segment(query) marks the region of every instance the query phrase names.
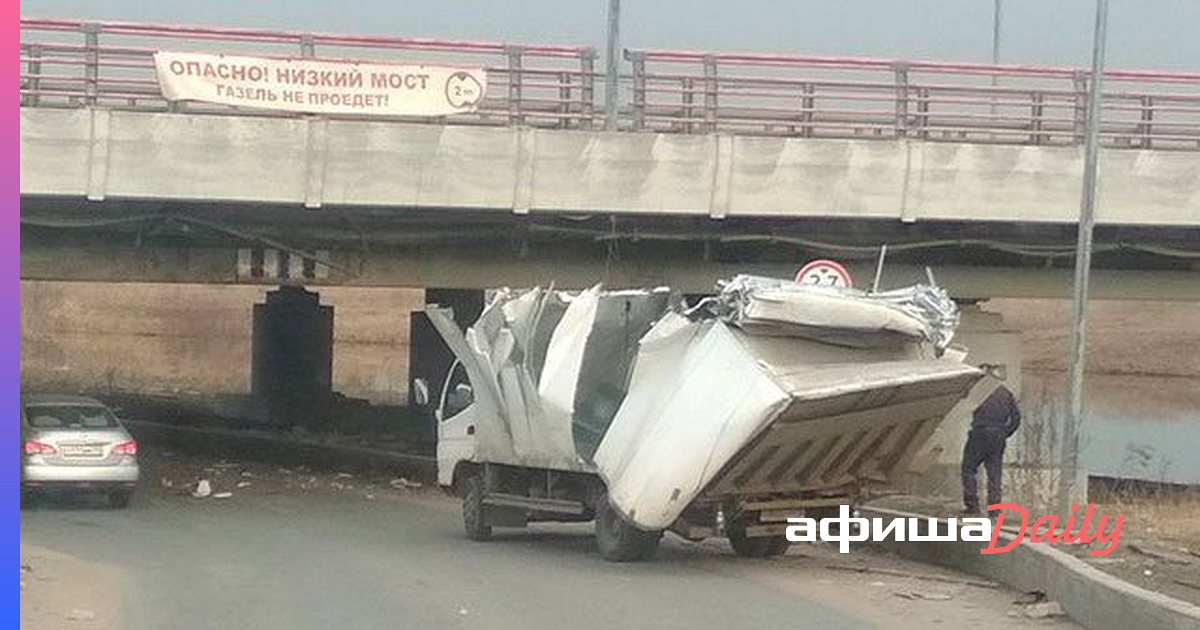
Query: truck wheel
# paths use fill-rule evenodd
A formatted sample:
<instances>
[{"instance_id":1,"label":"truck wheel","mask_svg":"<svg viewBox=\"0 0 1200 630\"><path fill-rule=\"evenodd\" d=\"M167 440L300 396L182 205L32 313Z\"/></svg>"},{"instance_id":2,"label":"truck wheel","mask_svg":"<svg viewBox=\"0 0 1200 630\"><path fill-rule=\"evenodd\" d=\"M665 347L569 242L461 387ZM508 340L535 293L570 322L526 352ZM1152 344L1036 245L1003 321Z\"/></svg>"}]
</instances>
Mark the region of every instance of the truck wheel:
<instances>
[{"instance_id":1,"label":"truck wheel","mask_svg":"<svg viewBox=\"0 0 1200 630\"><path fill-rule=\"evenodd\" d=\"M605 560L616 562L625 562L647 560L653 558L657 551L662 535L662 531L645 531L637 528L622 518L609 502L606 494L601 496L596 507L595 533L600 553Z\"/></svg>"},{"instance_id":2,"label":"truck wheel","mask_svg":"<svg viewBox=\"0 0 1200 630\"><path fill-rule=\"evenodd\" d=\"M735 553L740 556L750 558L768 558L780 556L786 552L790 545L790 541L783 535L756 537L747 537L744 525L734 525L728 529L727 534L728 539Z\"/></svg>"},{"instance_id":3,"label":"truck wheel","mask_svg":"<svg viewBox=\"0 0 1200 630\"><path fill-rule=\"evenodd\" d=\"M463 507L463 519L465 532L470 539L478 541L486 540L491 537L492 527L486 521L483 502L484 494L484 485L482 477L478 475L473 475L464 480Z\"/></svg>"}]
</instances>

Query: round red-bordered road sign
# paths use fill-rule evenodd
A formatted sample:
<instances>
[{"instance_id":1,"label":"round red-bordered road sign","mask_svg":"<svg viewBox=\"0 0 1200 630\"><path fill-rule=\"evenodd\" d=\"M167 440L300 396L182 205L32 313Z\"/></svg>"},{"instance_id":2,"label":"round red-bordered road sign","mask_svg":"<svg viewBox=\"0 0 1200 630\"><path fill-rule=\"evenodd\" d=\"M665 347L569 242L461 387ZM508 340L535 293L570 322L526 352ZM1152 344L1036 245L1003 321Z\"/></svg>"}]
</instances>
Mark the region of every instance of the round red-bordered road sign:
<instances>
[{"instance_id":1,"label":"round red-bordered road sign","mask_svg":"<svg viewBox=\"0 0 1200 630\"><path fill-rule=\"evenodd\" d=\"M832 286L846 288L853 288L853 282L849 273L842 265L834 261L826 259L818 259L805 264L796 274L795 281L802 284L809 284L823 286Z\"/></svg>"}]
</instances>

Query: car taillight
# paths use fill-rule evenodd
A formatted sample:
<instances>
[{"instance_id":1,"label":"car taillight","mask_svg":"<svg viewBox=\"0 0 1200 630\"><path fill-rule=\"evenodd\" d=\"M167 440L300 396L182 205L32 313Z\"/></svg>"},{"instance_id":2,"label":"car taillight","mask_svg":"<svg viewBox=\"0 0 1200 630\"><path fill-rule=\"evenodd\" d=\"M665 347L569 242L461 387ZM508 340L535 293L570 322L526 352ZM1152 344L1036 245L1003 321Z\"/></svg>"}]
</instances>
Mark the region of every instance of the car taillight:
<instances>
[{"instance_id":1,"label":"car taillight","mask_svg":"<svg viewBox=\"0 0 1200 630\"><path fill-rule=\"evenodd\" d=\"M117 444L112 450L113 454L122 455L136 455L137 451L137 445L135 441L131 440Z\"/></svg>"},{"instance_id":2,"label":"car taillight","mask_svg":"<svg viewBox=\"0 0 1200 630\"><path fill-rule=\"evenodd\" d=\"M49 455L54 454L57 452L55 448L48 444L31 440L25 442L23 446L24 453L27 455Z\"/></svg>"}]
</instances>

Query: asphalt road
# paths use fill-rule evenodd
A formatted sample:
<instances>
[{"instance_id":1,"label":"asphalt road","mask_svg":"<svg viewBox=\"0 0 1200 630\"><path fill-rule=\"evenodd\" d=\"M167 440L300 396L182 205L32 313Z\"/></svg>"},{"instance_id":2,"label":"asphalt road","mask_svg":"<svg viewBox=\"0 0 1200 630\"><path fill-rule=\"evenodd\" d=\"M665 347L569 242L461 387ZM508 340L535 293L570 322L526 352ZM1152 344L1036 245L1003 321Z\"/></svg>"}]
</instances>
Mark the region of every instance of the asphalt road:
<instances>
[{"instance_id":1,"label":"asphalt road","mask_svg":"<svg viewBox=\"0 0 1200 630\"><path fill-rule=\"evenodd\" d=\"M195 499L158 486L156 472L128 510L113 510L94 500L55 500L21 513L21 542L74 558L110 577L121 613L109 626L134 629L281 628L518 628L522 630L560 628L757 628L992 627L1047 623L1012 617L1013 592L829 570L828 561L896 566L899 560L867 554L839 555L828 549L800 548L779 561L754 561L735 557L722 542L694 544L666 537L657 562L613 565L599 558L588 526L537 526L527 531L509 530L487 543L473 543L462 535L457 502L432 490L399 490L363 480L291 473L283 481L271 482L264 471L240 478L238 470L223 470L212 483L217 489L232 488L238 478L255 482L227 499ZM912 591L933 597L915 601L895 595Z\"/></svg>"}]
</instances>

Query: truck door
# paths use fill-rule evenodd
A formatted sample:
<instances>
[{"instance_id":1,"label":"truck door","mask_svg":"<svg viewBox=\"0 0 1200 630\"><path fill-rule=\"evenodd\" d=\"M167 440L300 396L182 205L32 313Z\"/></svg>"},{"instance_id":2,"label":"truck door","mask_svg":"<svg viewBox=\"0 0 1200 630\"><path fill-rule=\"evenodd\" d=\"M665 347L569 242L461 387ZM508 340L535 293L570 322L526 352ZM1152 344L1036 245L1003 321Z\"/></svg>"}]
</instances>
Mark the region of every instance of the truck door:
<instances>
[{"instance_id":1,"label":"truck door","mask_svg":"<svg viewBox=\"0 0 1200 630\"><path fill-rule=\"evenodd\" d=\"M437 450L439 483L446 486L451 483L454 469L458 462L475 460L478 435L487 430L487 422L494 427L499 421L496 415L500 413L499 397L488 380L480 360L470 349L463 334L454 321L452 310L443 308L427 308L426 313L430 321L454 354L457 359L446 379L438 403L438 443Z\"/></svg>"},{"instance_id":2,"label":"truck door","mask_svg":"<svg viewBox=\"0 0 1200 630\"><path fill-rule=\"evenodd\" d=\"M460 461L471 461L474 455L476 423L480 407L474 404L474 390L466 370L461 361L455 360L444 382L435 413L438 424L437 457L439 484L447 486L453 482L453 470Z\"/></svg>"}]
</instances>

